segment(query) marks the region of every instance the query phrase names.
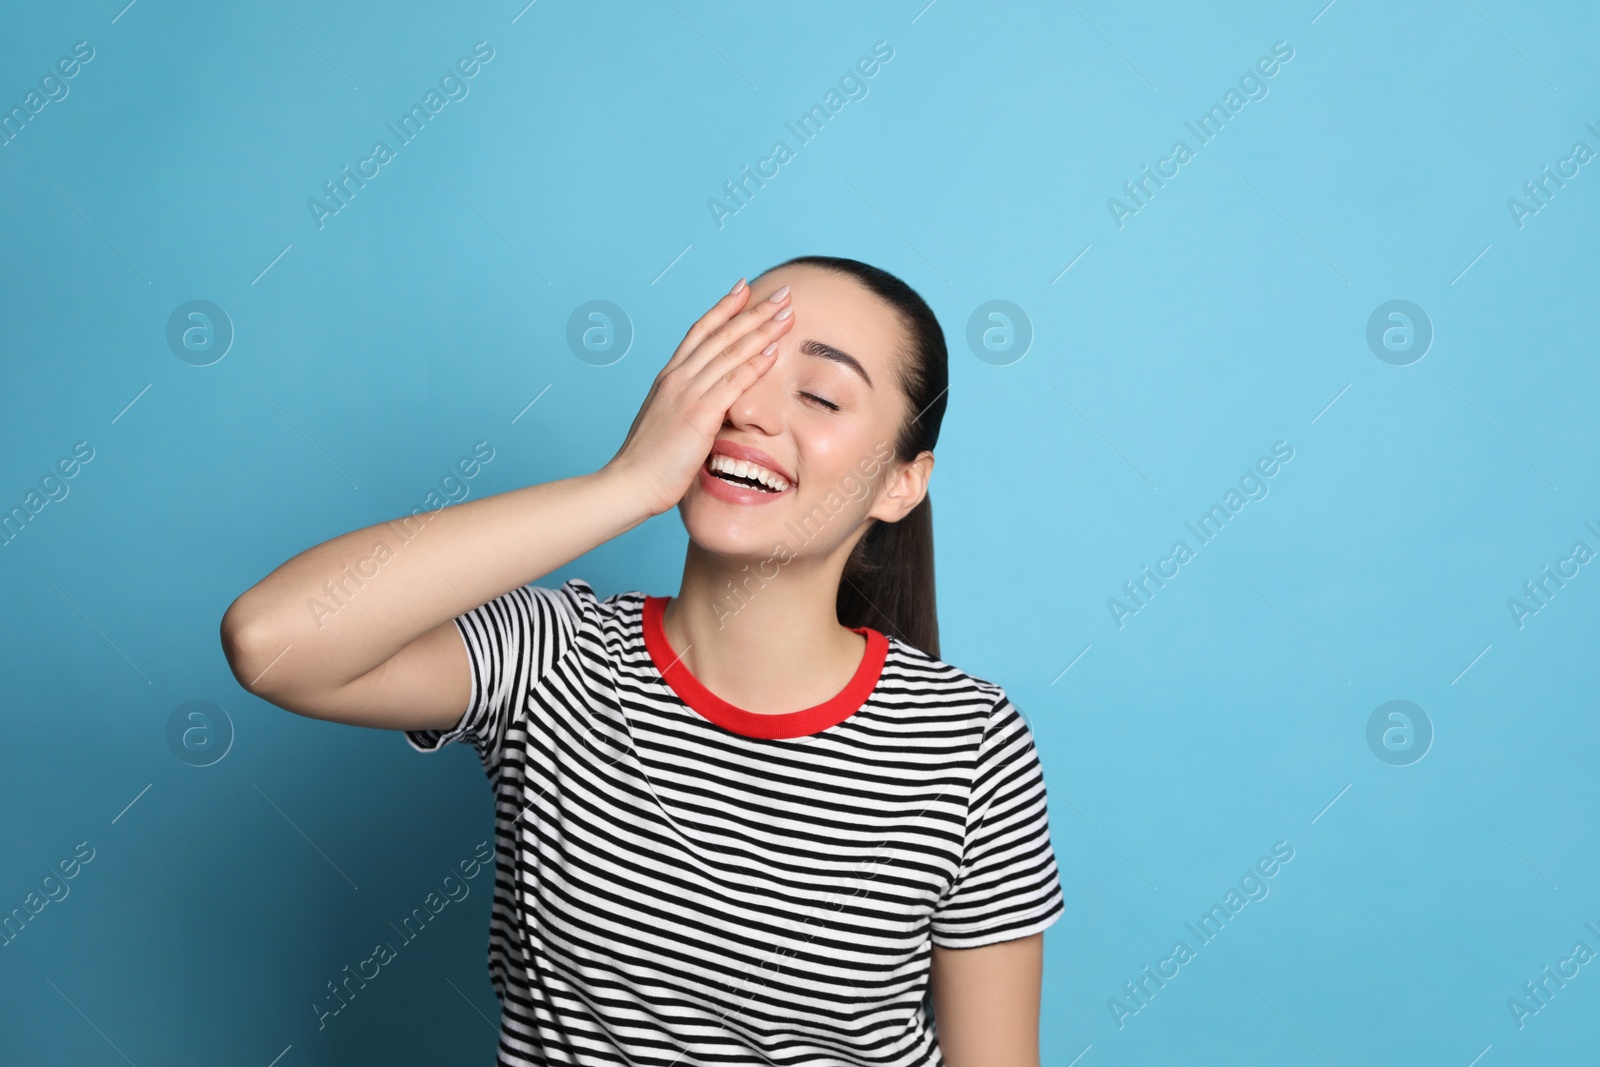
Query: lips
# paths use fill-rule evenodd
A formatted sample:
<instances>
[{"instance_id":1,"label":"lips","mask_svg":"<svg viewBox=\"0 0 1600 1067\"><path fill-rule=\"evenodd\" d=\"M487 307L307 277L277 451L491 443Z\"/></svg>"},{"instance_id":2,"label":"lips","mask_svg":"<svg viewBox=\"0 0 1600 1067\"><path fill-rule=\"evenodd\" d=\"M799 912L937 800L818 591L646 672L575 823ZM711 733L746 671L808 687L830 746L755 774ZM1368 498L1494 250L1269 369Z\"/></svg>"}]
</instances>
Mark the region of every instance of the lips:
<instances>
[{"instance_id":1,"label":"lips","mask_svg":"<svg viewBox=\"0 0 1600 1067\"><path fill-rule=\"evenodd\" d=\"M703 492L712 498L733 504L750 506L763 505L786 499L793 489L780 493L740 485L713 474L703 465L698 473L698 482Z\"/></svg>"},{"instance_id":2,"label":"lips","mask_svg":"<svg viewBox=\"0 0 1600 1067\"><path fill-rule=\"evenodd\" d=\"M759 465L782 476L791 486L798 485L797 480L791 472L780 465L768 454L757 448L720 439L714 442L710 455L721 454L736 459Z\"/></svg>"},{"instance_id":3,"label":"lips","mask_svg":"<svg viewBox=\"0 0 1600 1067\"><path fill-rule=\"evenodd\" d=\"M718 439L698 474L698 484L708 496L727 503L746 506L764 505L785 499L795 492L796 483L792 475L777 464L773 458L759 449ZM710 467L713 457L719 456L762 467L787 480L790 487L780 492L740 484L712 473Z\"/></svg>"}]
</instances>

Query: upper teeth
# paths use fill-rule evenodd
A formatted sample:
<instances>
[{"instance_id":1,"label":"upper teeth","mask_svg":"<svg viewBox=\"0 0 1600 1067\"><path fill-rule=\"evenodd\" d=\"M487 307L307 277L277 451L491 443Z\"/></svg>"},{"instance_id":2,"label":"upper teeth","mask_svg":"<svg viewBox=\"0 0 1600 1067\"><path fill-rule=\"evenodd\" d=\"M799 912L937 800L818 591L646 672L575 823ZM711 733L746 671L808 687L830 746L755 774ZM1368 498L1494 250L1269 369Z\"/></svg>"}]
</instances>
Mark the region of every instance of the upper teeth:
<instances>
[{"instance_id":1,"label":"upper teeth","mask_svg":"<svg viewBox=\"0 0 1600 1067\"><path fill-rule=\"evenodd\" d=\"M780 475L761 466L722 454L711 454L708 464L710 470L756 480L778 492L782 492L790 488L790 483Z\"/></svg>"}]
</instances>

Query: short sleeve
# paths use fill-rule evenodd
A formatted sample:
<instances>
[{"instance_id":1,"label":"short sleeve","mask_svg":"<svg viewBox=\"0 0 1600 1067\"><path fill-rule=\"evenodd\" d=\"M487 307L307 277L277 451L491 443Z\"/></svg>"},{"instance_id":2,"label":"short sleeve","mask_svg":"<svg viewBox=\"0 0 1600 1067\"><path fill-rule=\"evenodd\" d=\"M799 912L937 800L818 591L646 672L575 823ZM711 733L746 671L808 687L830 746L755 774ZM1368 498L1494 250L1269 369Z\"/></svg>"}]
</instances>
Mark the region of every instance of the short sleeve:
<instances>
[{"instance_id":1,"label":"short sleeve","mask_svg":"<svg viewBox=\"0 0 1600 1067\"><path fill-rule=\"evenodd\" d=\"M1044 778L1032 734L1023 716L1002 692L991 710L977 758L961 866L932 916L932 941L943 948L971 948L1027 936L1050 927L1065 911L1057 867L1050 839Z\"/></svg>"},{"instance_id":2,"label":"short sleeve","mask_svg":"<svg viewBox=\"0 0 1600 1067\"><path fill-rule=\"evenodd\" d=\"M556 589L530 584L512 590L454 619L466 650L472 676L468 705L458 722L449 729L405 731L407 742L419 752L434 752L453 740L472 744L487 767L497 761L507 725L524 709L526 698L573 645L583 618L592 616L596 603L592 588L581 579L572 579Z\"/></svg>"}]
</instances>

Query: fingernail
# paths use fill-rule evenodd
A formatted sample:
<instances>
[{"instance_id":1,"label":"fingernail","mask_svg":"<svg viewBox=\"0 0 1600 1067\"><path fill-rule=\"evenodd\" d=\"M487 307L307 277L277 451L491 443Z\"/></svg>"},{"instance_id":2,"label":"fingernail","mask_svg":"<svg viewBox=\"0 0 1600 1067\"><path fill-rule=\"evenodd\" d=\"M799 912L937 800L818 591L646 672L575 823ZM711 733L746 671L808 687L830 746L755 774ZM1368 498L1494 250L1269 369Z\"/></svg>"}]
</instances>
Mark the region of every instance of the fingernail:
<instances>
[{"instance_id":1,"label":"fingernail","mask_svg":"<svg viewBox=\"0 0 1600 1067\"><path fill-rule=\"evenodd\" d=\"M730 291L729 295L734 295L739 293L746 285L746 279L742 277Z\"/></svg>"},{"instance_id":2,"label":"fingernail","mask_svg":"<svg viewBox=\"0 0 1600 1067\"><path fill-rule=\"evenodd\" d=\"M793 314L792 307L786 307L773 316L774 321L786 320Z\"/></svg>"},{"instance_id":3,"label":"fingernail","mask_svg":"<svg viewBox=\"0 0 1600 1067\"><path fill-rule=\"evenodd\" d=\"M782 301L785 296L790 292L790 285L785 285L775 292L768 298L769 302L778 303Z\"/></svg>"},{"instance_id":4,"label":"fingernail","mask_svg":"<svg viewBox=\"0 0 1600 1067\"><path fill-rule=\"evenodd\" d=\"M766 347L762 352L761 355L766 356L771 356L777 351L777 343L773 342Z\"/></svg>"}]
</instances>

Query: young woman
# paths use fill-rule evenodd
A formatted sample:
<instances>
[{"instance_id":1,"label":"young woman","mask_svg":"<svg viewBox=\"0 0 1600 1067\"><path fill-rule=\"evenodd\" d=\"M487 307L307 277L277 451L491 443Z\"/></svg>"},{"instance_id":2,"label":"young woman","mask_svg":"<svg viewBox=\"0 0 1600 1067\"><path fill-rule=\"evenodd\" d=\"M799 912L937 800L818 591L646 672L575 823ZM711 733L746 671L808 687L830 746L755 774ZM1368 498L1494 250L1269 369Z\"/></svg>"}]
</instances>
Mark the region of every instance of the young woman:
<instances>
[{"instance_id":1,"label":"young woman","mask_svg":"<svg viewBox=\"0 0 1600 1067\"><path fill-rule=\"evenodd\" d=\"M737 286L693 325L653 384L618 453L600 470L438 510L403 544L389 523L348 533L295 556L241 596L225 613L221 636L235 676L254 693L300 715L398 731L424 753L455 740L473 745L495 789L497 857L488 964L502 1010L499 1064L1037 1066L1043 931L1063 912L1041 771L1029 728L1002 688L939 660L928 481L947 392L946 342L930 307L898 278L852 259L801 256ZM628 592L600 599L581 578L553 588L529 584L651 517L677 507L690 540L677 597ZM306 608L381 543L386 562L329 618Z\"/></svg>"}]
</instances>

